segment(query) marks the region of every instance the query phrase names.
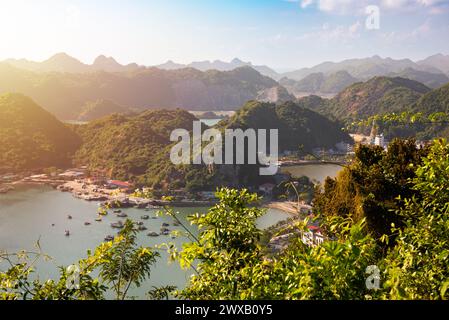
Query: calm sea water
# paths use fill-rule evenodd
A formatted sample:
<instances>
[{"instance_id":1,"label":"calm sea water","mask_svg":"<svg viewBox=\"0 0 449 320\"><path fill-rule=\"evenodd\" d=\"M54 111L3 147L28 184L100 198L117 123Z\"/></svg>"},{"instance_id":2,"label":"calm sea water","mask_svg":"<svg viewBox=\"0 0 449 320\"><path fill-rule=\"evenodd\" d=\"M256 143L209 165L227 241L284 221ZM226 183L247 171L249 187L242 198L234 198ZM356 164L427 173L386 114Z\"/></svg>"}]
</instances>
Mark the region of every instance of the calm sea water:
<instances>
[{"instance_id":1,"label":"calm sea water","mask_svg":"<svg viewBox=\"0 0 449 320\"><path fill-rule=\"evenodd\" d=\"M342 166L337 165L333 164L303 164L305 165L290 166L281 168L281 172L289 172L295 177L307 176L313 181L318 182L322 184L328 176L332 178L336 177L339 171L343 170Z\"/></svg>"},{"instance_id":2,"label":"calm sea water","mask_svg":"<svg viewBox=\"0 0 449 320\"><path fill-rule=\"evenodd\" d=\"M212 127L213 126L215 125L223 119L200 119L200 121L208 126Z\"/></svg>"},{"instance_id":3,"label":"calm sea water","mask_svg":"<svg viewBox=\"0 0 449 320\"><path fill-rule=\"evenodd\" d=\"M36 264L37 269L36 276L42 279L55 278L58 274L58 266L67 266L86 256L86 250L95 248L101 243L106 235L115 235L116 231L110 227L110 223L120 220L112 211L99 222L94 221L97 215L98 202L88 202L74 198L70 193L63 193L46 186L32 185L20 185L12 192L5 194L0 194L0 251L16 252L22 250L34 250L36 242L39 241L42 251L53 258L49 261L40 261ZM165 253L161 251L161 257L153 268L151 278L141 288L133 289L130 294L143 299L146 293L152 286L173 285L184 288L192 271L181 270L177 264L169 264ZM163 222L169 223L171 231L182 228L172 226L173 218L165 216L156 219L140 220L142 215L156 216L157 210L146 211L141 209L130 208L121 210L131 219L137 221L143 221L148 230L139 233L138 242L146 246L154 246L161 243L174 242L178 247L188 239L182 238L172 239L168 236L148 237L147 233L152 231L159 232ZM283 168L296 176L306 175L315 180L322 182L328 176L335 177L342 167L334 165L305 165ZM287 218L287 214L275 209L269 209L266 214L258 220L258 226L263 229ZM198 212L202 213L206 212L208 208L175 208L178 216L195 234L197 230L187 223L186 216ZM71 235L67 238L64 230L69 230ZM85 221L91 222L91 226L84 226ZM74 218L70 220L66 216L70 214Z\"/></svg>"},{"instance_id":4,"label":"calm sea water","mask_svg":"<svg viewBox=\"0 0 449 320\"><path fill-rule=\"evenodd\" d=\"M46 186L26 185L19 185L15 191L0 195L0 250L11 252L16 252L22 250L34 250L36 242L39 241L42 251L52 257L51 261L38 261L37 266L37 275L42 279L54 278L58 275L57 266L67 266L86 256L87 249L93 249L101 243L106 235L114 235L117 230L110 227L110 223L120 220L112 211L99 222L94 221L97 215L98 202L88 202L74 198L70 193L63 193ZM181 270L177 264L169 264L165 253L161 251L161 256L154 268L150 280L140 288L134 290L130 293L142 299L151 286L170 285L175 285L181 288L185 286L191 273L190 270ZM164 216L152 219L156 214L157 210L146 211L141 209L130 208L121 210L126 213L130 219L137 221L143 221L148 230L139 233L138 240L141 245L152 246L163 243L173 242L180 246L188 239L183 238L173 239L169 236L149 237L145 234L152 231L159 232L163 222L169 223L171 231L182 228L172 226L173 218ZM258 224L260 228L265 228L289 217L281 211L270 209L268 213L259 219ZM189 214L206 212L208 208L175 208L181 221L188 225L186 218ZM150 220L141 220L141 215L149 215ZM67 238L64 230L69 230L71 235ZM84 226L85 221L91 222L91 226ZM196 233L196 228L189 226L192 232ZM74 218L70 220L66 217L70 214Z\"/></svg>"}]
</instances>

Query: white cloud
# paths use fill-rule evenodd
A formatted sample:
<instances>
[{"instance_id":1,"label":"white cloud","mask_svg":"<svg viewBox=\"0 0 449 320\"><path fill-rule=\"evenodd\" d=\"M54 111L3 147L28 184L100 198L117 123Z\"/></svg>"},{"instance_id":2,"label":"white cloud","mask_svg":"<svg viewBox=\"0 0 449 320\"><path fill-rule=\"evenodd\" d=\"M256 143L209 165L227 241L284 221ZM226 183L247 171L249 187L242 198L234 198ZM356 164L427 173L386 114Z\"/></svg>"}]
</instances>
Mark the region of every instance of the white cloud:
<instances>
[{"instance_id":1,"label":"white cloud","mask_svg":"<svg viewBox=\"0 0 449 320\"><path fill-rule=\"evenodd\" d=\"M330 12L345 12L354 4L354 0L319 0L318 4L318 8L323 11Z\"/></svg>"},{"instance_id":2,"label":"white cloud","mask_svg":"<svg viewBox=\"0 0 449 320\"><path fill-rule=\"evenodd\" d=\"M341 25L331 26L325 22L321 27L321 28L314 31L308 32L301 35L296 38L298 40L317 40L321 42L334 42L345 43L360 37L361 32L362 28L362 24L358 20L354 24L347 26Z\"/></svg>"},{"instance_id":3,"label":"white cloud","mask_svg":"<svg viewBox=\"0 0 449 320\"><path fill-rule=\"evenodd\" d=\"M301 0L301 7L306 8L314 5L319 10L327 13L340 14L348 14L361 13L366 6L371 5L379 5L382 9L390 11L412 11L426 9L430 13L439 13L444 12L449 6L449 0Z\"/></svg>"},{"instance_id":4,"label":"white cloud","mask_svg":"<svg viewBox=\"0 0 449 320\"><path fill-rule=\"evenodd\" d=\"M301 2L301 6L302 8L306 8L312 4L313 4L314 1L312 0L302 0Z\"/></svg>"}]
</instances>

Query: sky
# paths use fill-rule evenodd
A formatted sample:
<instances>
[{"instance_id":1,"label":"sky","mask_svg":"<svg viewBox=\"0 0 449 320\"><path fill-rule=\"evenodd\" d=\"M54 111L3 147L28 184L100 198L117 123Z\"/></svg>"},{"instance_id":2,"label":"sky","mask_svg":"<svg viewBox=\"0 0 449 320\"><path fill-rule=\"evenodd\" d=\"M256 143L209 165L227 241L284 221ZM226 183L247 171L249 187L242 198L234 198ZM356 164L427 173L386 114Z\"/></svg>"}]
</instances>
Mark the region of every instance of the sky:
<instances>
[{"instance_id":1,"label":"sky","mask_svg":"<svg viewBox=\"0 0 449 320\"><path fill-rule=\"evenodd\" d=\"M383 57L419 59L438 53L449 54L449 0L218 0L95 0L0 0L0 60L11 58L42 61L59 52L64 52L86 63L91 63L99 55L113 56L118 62L125 64L133 62L143 65L155 65L171 60L180 63L217 59L228 61L236 57L260 65L267 65L281 71L311 66L326 61L335 61L379 55Z\"/></svg>"}]
</instances>

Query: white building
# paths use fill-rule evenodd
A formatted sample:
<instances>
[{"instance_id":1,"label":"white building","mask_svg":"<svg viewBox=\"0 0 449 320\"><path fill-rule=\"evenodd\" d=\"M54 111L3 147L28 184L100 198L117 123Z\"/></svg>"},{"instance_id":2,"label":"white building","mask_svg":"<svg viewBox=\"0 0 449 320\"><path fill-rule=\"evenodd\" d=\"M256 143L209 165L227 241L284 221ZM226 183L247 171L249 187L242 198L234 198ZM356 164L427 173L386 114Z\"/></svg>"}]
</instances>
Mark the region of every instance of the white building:
<instances>
[{"instance_id":1,"label":"white building","mask_svg":"<svg viewBox=\"0 0 449 320\"><path fill-rule=\"evenodd\" d=\"M379 146L383 148L385 147L385 139L383 135L384 134L378 134L380 135L376 135L374 139L374 145Z\"/></svg>"}]
</instances>

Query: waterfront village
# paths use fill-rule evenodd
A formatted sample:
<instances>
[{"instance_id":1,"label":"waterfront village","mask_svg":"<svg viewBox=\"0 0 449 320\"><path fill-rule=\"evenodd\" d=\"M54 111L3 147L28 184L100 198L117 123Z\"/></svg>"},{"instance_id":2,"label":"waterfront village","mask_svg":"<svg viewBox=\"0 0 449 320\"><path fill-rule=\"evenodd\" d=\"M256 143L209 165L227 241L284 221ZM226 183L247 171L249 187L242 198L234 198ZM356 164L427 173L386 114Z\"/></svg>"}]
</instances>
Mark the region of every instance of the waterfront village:
<instances>
[{"instance_id":1,"label":"waterfront village","mask_svg":"<svg viewBox=\"0 0 449 320\"><path fill-rule=\"evenodd\" d=\"M0 194L14 190L14 186L18 184L43 184L48 185L62 192L70 192L74 197L87 201L98 201L100 208L112 208L119 217L127 217L117 208L128 208L133 207L147 210L166 206L177 207L210 207L216 203L215 191L201 191L194 193L190 193L184 190L172 190L167 194L162 194L155 191L151 192L151 197L141 197L136 194L134 185L127 181L114 180L100 175L92 175L86 166L78 168L72 168L64 171L54 168L45 172L26 172L19 174L11 173L0 175ZM278 172L274 177L276 183L264 183L255 190L249 190L265 197L262 206L282 211L288 214L289 218L269 228L271 236L267 246L276 252L288 246L289 239L299 232L303 242L308 245L316 245L323 242L325 238L319 226L319 222L313 219L313 210L311 199L308 201L296 199L294 195L283 199L274 196L275 190L281 183L291 179L291 174ZM326 150L318 149L314 150L312 158L308 155L302 157L292 151L283 152L278 163L279 167L286 167L296 165L329 163L334 164L340 164L347 163L354 154L353 145L341 142L335 149ZM388 145L382 134L370 135L372 136L352 135L354 142L380 146L386 149ZM288 226L308 217L307 232L297 230L293 232ZM119 229L124 226L120 221L110 226ZM168 226L163 226L160 234L169 234ZM160 236L153 232L148 236ZM166 200L166 195L170 196L171 200ZM143 229L142 222L138 225ZM112 239L109 235L105 240ZM294 181L297 187L299 181ZM423 145L423 141L416 144ZM149 218L145 214L142 218ZM101 221L100 216L96 221ZM68 230L65 235L70 235Z\"/></svg>"},{"instance_id":2,"label":"waterfront village","mask_svg":"<svg viewBox=\"0 0 449 320\"><path fill-rule=\"evenodd\" d=\"M152 198L136 196L134 187L130 182L110 179L104 177L88 175L87 166L79 168L72 168L65 171L54 170L50 173L39 173L7 174L0 176L0 181L9 187L2 192L10 191L18 184L46 184L62 192L70 192L73 196L82 200L99 202L99 208L103 207L114 210L118 217L127 217L120 209L133 207L145 210L161 208L167 205L174 207L209 207L216 203L215 192L211 191L198 192L194 194L188 193L182 190L171 190L172 200L165 200L164 195L157 194ZM291 223L298 219L302 219L312 214L312 206L304 201L271 201L273 191L277 185L270 183L264 183L258 187L258 193L269 199L262 204L264 207L276 209L287 213L286 217L292 217L285 222ZM287 245L292 233L274 235L267 245L274 251L281 250ZM323 241L321 231L316 223L311 223L309 227L310 232L304 234L303 238L306 243L313 244ZM149 232L149 236L169 235L168 225L162 225L161 233ZM290 176L286 174L279 174L275 176L278 183ZM110 224L112 228L120 229L124 225L120 222ZM101 213L96 220L101 222ZM70 231L66 229L66 235L70 236ZM140 223L139 228L143 230L144 226ZM142 219L147 219L148 215L143 215ZM282 224L278 224L276 228L282 228ZM112 236L107 236L105 240L111 239Z\"/></svg>"}]
</instances>

